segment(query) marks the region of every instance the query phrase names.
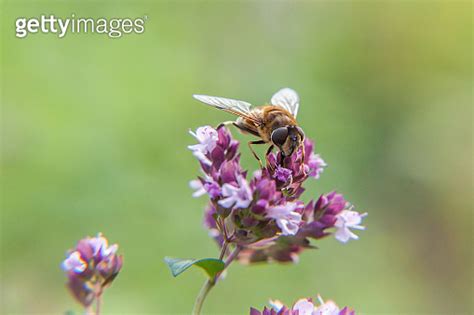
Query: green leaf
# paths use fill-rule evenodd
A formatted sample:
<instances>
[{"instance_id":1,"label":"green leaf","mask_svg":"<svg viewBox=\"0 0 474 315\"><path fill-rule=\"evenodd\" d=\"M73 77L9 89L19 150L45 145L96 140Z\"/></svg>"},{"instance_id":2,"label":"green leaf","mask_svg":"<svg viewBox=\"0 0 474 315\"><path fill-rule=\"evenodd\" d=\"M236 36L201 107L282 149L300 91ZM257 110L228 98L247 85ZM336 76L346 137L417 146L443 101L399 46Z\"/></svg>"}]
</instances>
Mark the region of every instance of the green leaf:
<instances>
[{"instance_id":1,"label":"green leaf","mask_svg":"<svg viewBox=\"0 0 474 315\"><path fill-rule=\"evenodd\" d=\"M190 259L181 259L177 258L165 257L164 261L170 269L173 276L175 277L187 270L189 268L194 265L203 269L211 279L215 277L218 273L224 270L225 266L224 262L222 260L213 258L208 258L196 260Z\"/></svg>"}]
</instances>

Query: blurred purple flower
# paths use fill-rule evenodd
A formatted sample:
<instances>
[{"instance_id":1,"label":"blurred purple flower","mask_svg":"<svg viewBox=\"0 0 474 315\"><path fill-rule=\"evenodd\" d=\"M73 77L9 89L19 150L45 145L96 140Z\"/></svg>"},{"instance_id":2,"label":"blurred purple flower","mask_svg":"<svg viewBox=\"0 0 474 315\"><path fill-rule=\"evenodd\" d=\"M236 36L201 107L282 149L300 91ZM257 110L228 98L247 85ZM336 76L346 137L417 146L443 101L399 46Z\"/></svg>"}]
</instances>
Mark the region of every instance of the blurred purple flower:
<instances>
[{"instance_id":1,"label":"blurred purple flower","mask_svg":"<svg viewBox=\"0 0 474 315\"><path fill-rule=\"evenodd\" d=\"M332 301L328 301L324 302L319 294L318 296L319 305L313 302L312 298L304 298L297 301L290 307L285 306L283 303L277 300L275 301L270 301L270 308L265 307L261 312L254 308L250 308L250 315L355 315L355 311L347 307L341 309Z\"/></svg>"},{"instance_id":2,"label":"blurred purple flower","mask_svg":"<svg viewBox=\"0 0 474 315\"><path fill-rule=\"evenodd\" d=\"M81 254L77 251L74 251L64 260L62 266L63 270L68 271L73 271L76 273L82 273L87 267L87 263L81 258Z\"/></svg>"},{"instance_id":3,"label":"blurred purple flower","mask_svg":"<svg viewBox=\"0 0 474 315\"><path fill-rule=\"evenodd\" d=\"M278 165L273 176L279 181L283 183L287 183L287 182L291 181L292 177L292 171L289 169L282 167Z\"/></svg>"},{"instance_id":4,"label":"blurred purple flower","mask_svg":"<svg viewBox=\"0 0 474 315\"><path fill-rule=\"evenodd\" d=\"M252 200L252 192L250 189L249 185L243 176L239 174L236 175L237 183L237 187L229 183L225 183L222 187L222 194L224 198L218 202L222 207L227 208L235 207L236 208L247 208L250 204Z\"/></svg>"},{"instance_id":5,"label":"blurred purple flower","mask_svg":"<svg viewBox=\"0 0 474 315\"><path fill-rule=\"evenodd\" d=\"M323 159L321 158L319 154L315 154L313 151L314 145L311 141L305 141L305 152L306 152L310 153L305 156L306 172L308 176L313 177L317 179L319 178L324 169L327 165Z\"/></svg>"},{"instance_id":6,"label":"blurred purple flower","mask_svg":"<svg viewBox=\"0 0 474 315\"><path fill-rule=\"evenodd\" d=\"M206 194L206 190L204 187L204 186L200 180L193 180L189 182L189 187L195 191L192 195L194 197L199 197L205 194Z\"/></svg>"},{"instance_id":7,"label":"blurred purple flower","mask_svg":"<svg viewBox=\"0 0 474 315\"><path fill-rule=\"evenodd\" d=\"M361 214L355 211L348 210L344 210L338 214L336 218L335 226L337 230L335 233L335 238L340 241L344 243L348 242L351 238L357 240L358 236L351 231L350 228L361 230L365 230L365 227L360 225L361 221L368 214L366 213Z\"/></svg>"},{"instance_id":8,"label":"blurred purple flower","mask_svg":"<svg viewBox=\"0 0 474 315\"><path fill-rule=\"evenodd\" d=\"M218 136L216 130L209 126L204 126L197 129L196 133L190 131L191 135L192 135L200 142L197 144L188 146L189 149L193 151L193 153L202 163L209 164L210 162L205 155L210 152L216 147L217 143Z\"/></svg>"},{"instance_id":9,"label":"blurred purple flower","mask_svg":"<svg viewBox=\"0 0 474 315\"><path fill-rule=\"evenodd\" d=\"M239 245L241 249L238 259L244 263L266 261L293 262L298 261L298 254L305 249L311 248L310 239L318 239L331 234L330 229L336 228L337 239L342 241L348 238L356 238L349 228L361 229L360 220L357 221L356 214L340 213L344 210L349 210L349 205L342 195L333 192L322 196L315 202L311 201L306 206L299 198L304 191L303 184L309 177L318 178L326 164L314 150L314 144L306 138L304 145L294 152L291 156L283 157L280 152L268 154L266 167L255 171L249 180L246 172L242 169L238 152L239 143L233 139L228 129L222 126L216 130L208 126L200 128L193 134L200 143L189 146L199 161L204 175L191 182L190 186L195 190L193 196L209 195L210 200L205 216L205 225L209 230L212 237L221 245L225 242Z\"/></svg>"},{"instance_id":10,"label":"blurred purple flower","mask_svg":"<svg viewBox=\"0 0 474 315\"><path fill-rule=\"evenodd\" d=\"M108 245L108 240L100 233L95 237L87 237L79 241L74 249L69 251L66 258L62 264L62 269L67 273L68 279L68 286L72 294L84 307L88 307L95 299L102 294L102 290L112 282L119 272L122 266L123 260L122 256L116 254L118 248L118 244Z\"/></svg>"},{"instance_id":11,"label":"blurred purple flower","mask_svg":"<svg viewBox=\"0 0 474 315\"><path fill-rule=\"evenodd\" d=\"M344 198L342 195L335 192L321 195L317 202L310 201L302 211L302 216L297 233L293 235L283 235L276 239L265 243L260 243L256 246L251 245L246 247L241 253L239 258L242 263L252 263L265 261L292 262L297 262L299 253L308 248L314 248L310 244L310 239L320 239L331 234L330 229L336 228L335 238L342 242L347 242L349 238L358 239L348 228L353 228L364 229L359 225L362 218L367 214L360 214L355 211L346 210L354 208Z\"/></svg>"},{"instance_id":12,"label":"blurred purple flower","mask_svg":"<svg viewBox=\"0 0 474 315\"><path fill-rule=\"evenodd\" d=\"M298 231L301 220L301 214L295 211L299 205L294 202L287 202L286 204L273 207L267 210L267 217L275 219L277 225L281 230L283 235L295 235Z\"/></svg>"},{"instance_id":13,"label":"blurred purple flower","mask_svg":"<svg viewBox=\"0 0 474 315\"><path fill-rule=\"evenodd\" d=\"M193 192L193 197L199 197L207 193L211 199L214 199L221 195L221 187L210 177L206 175L204 176L206 177L195 180L194 180L189 183L191 188L195 190L194 194Z\"/></svg>"},{"instance_id":14,"label":"blurred purple flower","mask_svg":"<svg viewBox=\"0 0 474 315\"><path fill-rule=\"evenodd\" d=\"M287 157L282 157L281 152L275 153L270 153L267 158L268 163L266 169L272 177L276 179L277 187L283 191L289 200L299 198L304 191L302 185L308 177L312 177L318 179L323 170L327 165L318 154L315 154L313 150L314 146L313 142L308 139L305 139L304 144L304 151L302 146L293 154Z\"/></svg>"}]
</instances>

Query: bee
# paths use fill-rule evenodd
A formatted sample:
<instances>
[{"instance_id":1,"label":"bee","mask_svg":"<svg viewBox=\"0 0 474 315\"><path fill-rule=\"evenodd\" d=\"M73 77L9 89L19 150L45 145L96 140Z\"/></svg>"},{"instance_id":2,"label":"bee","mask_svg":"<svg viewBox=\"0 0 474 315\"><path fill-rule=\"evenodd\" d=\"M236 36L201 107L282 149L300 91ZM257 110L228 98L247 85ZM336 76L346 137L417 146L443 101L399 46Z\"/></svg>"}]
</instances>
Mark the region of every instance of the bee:
<instances>
[{"instance_id":1,"label":"bee","mask_svg":"<svg viewBox=\"0 0 474 315\"><path fill-rule=\"evenodd\" d=\"M290 156L301 146L305 137L303 130L298 125L296 119L299 106L299 96L295 91L289 88L283 88L275 93L271 99L270 104L257 107L253 107L250 103L238 100L205 95L192 95L195 99L211 106L238 116L236 120L223 123L224 125L232 124L245 134L251 134L261 139L248 142L249 148L262 167L261 160L252 148L252 145L261 144L271 144L267 151L266 157L276 147L280 150L283 157Z\"/></svg>"}]
</instances>

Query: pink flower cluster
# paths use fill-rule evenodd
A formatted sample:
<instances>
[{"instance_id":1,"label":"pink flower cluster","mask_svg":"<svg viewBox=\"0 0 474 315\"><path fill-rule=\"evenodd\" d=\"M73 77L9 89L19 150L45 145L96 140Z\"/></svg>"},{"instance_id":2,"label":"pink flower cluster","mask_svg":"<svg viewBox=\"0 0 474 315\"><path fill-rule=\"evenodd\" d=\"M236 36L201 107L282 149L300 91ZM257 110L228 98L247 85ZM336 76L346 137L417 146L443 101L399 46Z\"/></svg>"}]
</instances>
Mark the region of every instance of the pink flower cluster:
<instances>
[{"instance_id":1,"label":"pink flower cluster","mask_svg":"<svg viewBox=\"0 0 474 315\"><path fill-rule=\"evenodd\" d=\"M85 307L90 306L96 298L100 297L104 289L115 279L122 267L123 261L123 257L116 254L118 248L118 244L108 245L108 240L100 233L95 237L87 237L82 239L77 243L76 247L68 252L67 257L62 264L63 270L67 273L68 281L68 286L73 296Z\"/></svg>"},{"instance_id":2,"label":"pink flower cluster","mask_svg":"<svg viewBox=\"0 0 474 315\"><path fill-rule=\"evenodd\" d=\"M222 126L216 129L205 125L190 133L197 139L198 143L188 147L200 163L202 175L189 184L195 190L193 197L207 195L210 199L205 216L205 225L219 244L234 243L242 248L238 258L241 262L248 263L263 261L277 261L284 262L297 260L299 252L312 247L309 239L318 239L331 234L330 230L335 229L335 238L342 242L358 238L350 229L365 229L361 224L362 219L366 214L357 213L343 196L334 192L321 195L316 202L305 203L299 199L304 191L303 184L308 178L319 178L326 164L319 155L314 152L314 144L306 138L304 145L289 157L284 157L279 153L271 153L266 157L267 163L265 167L254 172L250 178L240 165L238 149L239 144L231 135L228 129Z\"/></svg>"},{"instance_id":3,"label":"pink flower cluster","mask_svg":"<svg viewBox=\"0 0 474 315\"><path fill-rule=\"evenodd\" d=\"M250 309L250 315L355 315L354 311L348 307L340 308L332 301L328 301L324 302L322 298L318 294L318 299L319 305L313 302L312 298L304 298L297 301L290 307L285 306L284 304L277 300L275 301L270 301L270 308L264 307L263 311L258 311L257 309L253 308Z\"/></svg>"}]
</instances>

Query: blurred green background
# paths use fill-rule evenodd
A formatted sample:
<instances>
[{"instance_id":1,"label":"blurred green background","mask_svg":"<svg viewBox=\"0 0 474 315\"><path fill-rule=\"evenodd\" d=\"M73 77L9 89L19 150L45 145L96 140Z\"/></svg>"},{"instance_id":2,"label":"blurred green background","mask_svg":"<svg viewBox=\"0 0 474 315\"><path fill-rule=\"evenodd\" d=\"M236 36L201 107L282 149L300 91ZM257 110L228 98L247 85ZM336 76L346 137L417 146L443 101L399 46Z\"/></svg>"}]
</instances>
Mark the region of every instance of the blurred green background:
<instances>
[{"instance_id":1,"label":"blurred green background","mask_svg":"<svg viewBox=\"0 0 474 315\"><path fill-rule=\"evenodd\" d=\"M227 278L210 295L205 305L205 314L246 314L250 306L263 307L270 297L290 303L300 297L321 295L366 314L457 314L472 313L472 177L472 3L468 1L366 1L362 2L178 1L19 1L3 1L1 8L2 205L1 228L1 314L54 313L81 309L64 289L65 277L59 266L67 249L73 247L78 239L101 231L113 242L118 242L125 259L123 270L104 298L104 313L188 314L205 276L195 269L174 280L162 261L165 255L181 257L215 257L218 250L201 225L205 198L193 199L187 183L198 174L198 165L186 146L194 142L187 129L228 120L230 116L194 101L190 94L199 93L244 99L258 105L267 102L275 91L287 85L298 91L302 100L298 119L309 137L317 141L317 149L329 165L320 180L307 183L306 200L337 188L361 211L369 212L360 240L343 245L331 238L319 242L319 250L304 252L298 265L231 266ZM17 40L13 23L17 17L45 14L67 17L73 14L86 17L148 17L144 34L112 39L96 34L68 34L64 39L38 34ZM257 167L246 146L242 146L244 165L249 168ZM241 141L249 137L236 135Z\"/></svg>"}]
</instances>

